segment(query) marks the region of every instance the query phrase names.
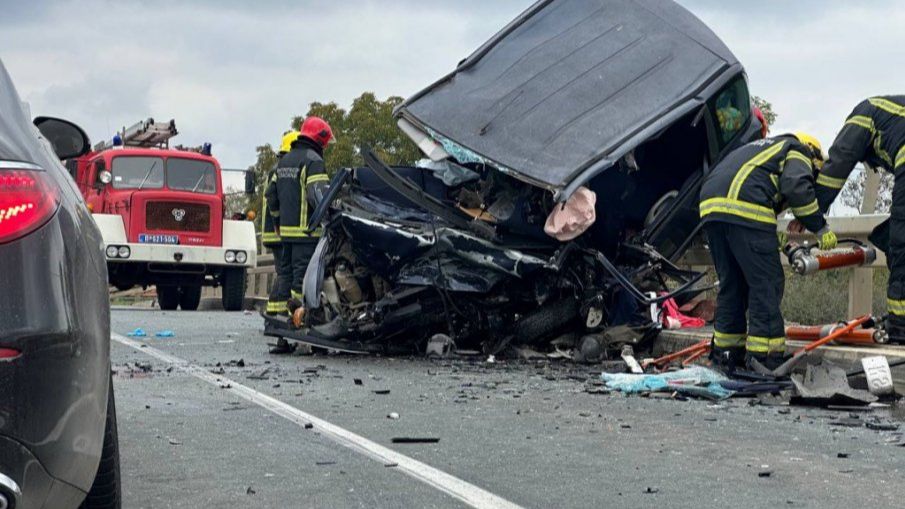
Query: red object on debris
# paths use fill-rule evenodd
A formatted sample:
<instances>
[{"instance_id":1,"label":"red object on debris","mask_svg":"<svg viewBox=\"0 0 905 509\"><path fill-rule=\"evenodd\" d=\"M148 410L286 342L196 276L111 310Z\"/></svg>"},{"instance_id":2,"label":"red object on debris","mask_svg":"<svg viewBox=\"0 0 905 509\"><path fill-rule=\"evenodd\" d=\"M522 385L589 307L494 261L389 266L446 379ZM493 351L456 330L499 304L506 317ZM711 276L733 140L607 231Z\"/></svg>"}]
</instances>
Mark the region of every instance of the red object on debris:
<instances>
[{"instance_id":1,"label":"red object on debris","mask_svg":"<svg viewBox=\"0 0 905 509\"><path fill-rule=\"evenodd\" d=\"M672 297L663 302L662 307L661 320L664 326L669 329L690 328L699 328L705 325L704 319L687 316L681 313L677 304Z\"/></svg>"}]
</instances>

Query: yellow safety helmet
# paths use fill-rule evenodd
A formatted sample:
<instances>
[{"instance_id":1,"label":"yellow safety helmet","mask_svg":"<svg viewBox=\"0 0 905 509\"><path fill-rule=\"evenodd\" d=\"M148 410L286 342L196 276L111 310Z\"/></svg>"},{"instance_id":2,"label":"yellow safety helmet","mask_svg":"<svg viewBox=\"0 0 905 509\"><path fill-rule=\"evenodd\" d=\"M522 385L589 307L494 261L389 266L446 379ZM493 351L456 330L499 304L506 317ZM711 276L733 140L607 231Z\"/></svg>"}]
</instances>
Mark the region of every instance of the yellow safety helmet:
<instances>
[{"instance_id":1,"label":"yellow safety helmet","mask_svg":"<svg viewBox=\"0 0 905 509\"><path fill-rule=\"evenodd\" d=\"M296 130L288 131L283 135L280 146L280 153L286 153L290 151L292 143L298 139L300 132Z\"/></svg>"},{"instance_id":2,"label":"yellow safety helmet","mask_svg":"<svg viewBox=\"0 0 905 509\"><path fill-rule=\"evenodd\" d=\"M809 134L801 132L796 132L794 135L799 141L809 147L812 152L812 158L817 168L822 167L823 161L826 159L822 150L822 146L819 140L815 137Z\"/></svg>"}]
</instances>

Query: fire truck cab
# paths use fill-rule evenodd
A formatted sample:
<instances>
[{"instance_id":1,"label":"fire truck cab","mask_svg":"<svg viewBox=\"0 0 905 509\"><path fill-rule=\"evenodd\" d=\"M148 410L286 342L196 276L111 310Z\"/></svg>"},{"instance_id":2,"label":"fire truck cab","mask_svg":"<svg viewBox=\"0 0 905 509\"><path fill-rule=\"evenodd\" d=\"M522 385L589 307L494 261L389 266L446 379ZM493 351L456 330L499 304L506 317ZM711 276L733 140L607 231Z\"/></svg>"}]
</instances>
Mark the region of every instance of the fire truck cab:
<instances>
[{"instance_id":1,"label":"fire truck cab","mask_svg":"<svg viewBox=\"0 0 905 509\"><path fill-rule=\"evenodd\" d=\"M246 285L246 269L256 265L256 237L253 222L225 219L225 203L219 162L210 155L210 144L197 148L169 147L169 140L178 133L174 121L160 122L148 119L118 133L112 140L98 143L89 154L69 162L69 167L102 233L110 284L122 290L138 286L156 285L159 305L163 309L195 310L199 306L202 286L218 286L222 288L222 303L225 310L242 309Z\"/></svg>"}]
</instances>

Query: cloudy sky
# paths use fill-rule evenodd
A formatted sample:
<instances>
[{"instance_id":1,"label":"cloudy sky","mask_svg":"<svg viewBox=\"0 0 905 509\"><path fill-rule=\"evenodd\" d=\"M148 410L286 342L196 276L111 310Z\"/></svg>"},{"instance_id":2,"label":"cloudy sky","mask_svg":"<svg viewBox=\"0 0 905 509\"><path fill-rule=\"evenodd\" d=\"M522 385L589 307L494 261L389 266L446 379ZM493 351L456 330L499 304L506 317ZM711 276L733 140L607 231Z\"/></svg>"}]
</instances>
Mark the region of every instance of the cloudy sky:
<instances>
[{"instance_id":1,"label":"cloudy sky","mask_svg":"<svg viewBox=\"0 0 905 509\"><path fill-rule=\"evenodd\" d=\"M212 142L223 167L244 168L253 162L255 145L276 141L292 116L304 113L311 101L336 101L344 106L363 91L373 91L380 97L412 94L453 68L455 64L531 4L531 0L341 0L247 1L233 0L0 0L0 55L33 113L66 117L84 126L95 141L150 115L158 119L176 118L182 144ZM848 1L838 0L799 0L792 9L787 1L731 2L720 0L678 0L719 34L747 68L753 93L771 100L780 116L776 131L809 130L829 144L851 108L861 99L876 94L905 93L905 5L899 0Z\"/></svg>"}]
</instances>

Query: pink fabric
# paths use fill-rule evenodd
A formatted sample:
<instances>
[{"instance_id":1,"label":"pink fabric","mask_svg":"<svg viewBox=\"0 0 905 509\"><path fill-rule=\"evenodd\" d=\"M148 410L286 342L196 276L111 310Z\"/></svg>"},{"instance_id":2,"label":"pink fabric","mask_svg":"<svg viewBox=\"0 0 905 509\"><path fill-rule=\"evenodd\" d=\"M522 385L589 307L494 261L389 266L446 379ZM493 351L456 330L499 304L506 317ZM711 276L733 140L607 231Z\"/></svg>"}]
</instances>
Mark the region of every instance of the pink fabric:
<instances>
[{"instance_id":1,"label":"pink fabric","mask_svg":"<svg viewBox=\"0 0 905 509\"><path fill-rule=\"evenodd\" d=\"M561 206L556 206L547 218L544 229L546 234L562 242L573 240L587 230L596 220L595 206L596 202L596 194L585 187L579 187L571 197Z\"/></svg>"},{"instance_id":2,"label":"pink fabric","mask_svg":"<svg viewBox=\"0 0 905 509\"><path fill-rule=\"evenodd\" d=\"M706 322L702 319L688 316L681 313L677 304L674 299L670 298L663 302L662 309L661 319L665 327L669 329L688 328L699 328L704 326Z\"/></svg>"}]
</instances>

